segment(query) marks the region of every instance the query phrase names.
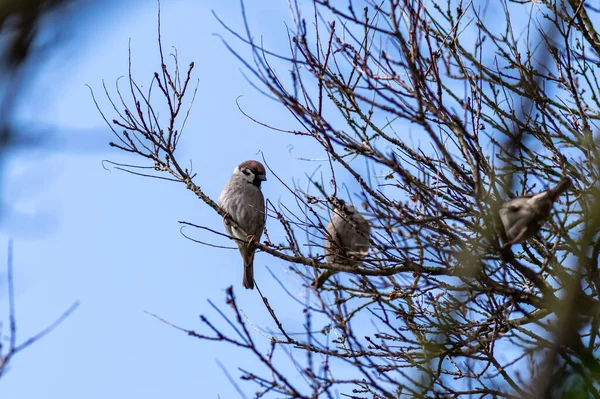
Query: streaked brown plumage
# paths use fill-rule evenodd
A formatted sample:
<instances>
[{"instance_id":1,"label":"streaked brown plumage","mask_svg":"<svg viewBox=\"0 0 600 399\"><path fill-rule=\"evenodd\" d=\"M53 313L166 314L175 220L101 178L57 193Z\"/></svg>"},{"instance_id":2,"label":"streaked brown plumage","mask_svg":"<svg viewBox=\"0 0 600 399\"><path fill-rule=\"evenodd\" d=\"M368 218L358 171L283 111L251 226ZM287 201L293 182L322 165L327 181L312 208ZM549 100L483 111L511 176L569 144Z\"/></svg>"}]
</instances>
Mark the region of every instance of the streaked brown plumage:
<instances>
[{"instance_id":1,"label":"streaked brown plumage","mask_svg":"<svg viewBox=\"0 0 600 399\"><path fill-rule=\"evenodd\" d=\"M370 226L366 219L351 205L340 200L340 207L334 207L332 219L326 228L326 233L324 249L326 263L337 264L356 267L361 264L369 249ZM329 270L325 270L314 280L313 287L320 288L337 271Z\"/></svg>"},{"instance_id":2,"label":"streaked brown plumage","mask_svg":"<svg viewBox=\"0 0 600 399\"><path fill-rule=\"evenodd\" d=\"M544 222L549 216L553 205L557 198L571 187L572 183L569 178L565 178L553 188L537 194L517 197L505 202L501 207L499 211L499 215L507 240L505 245L510 245L523 242L536 234L541 228Z\"/></svg>"},{"instance_id":3,"label":"streaked brown plumage","mask_svg":"<svg viewBox=\"0 0 600 399\"><path fill-rule=\"evenodd\" d=\"M219 205L240 228L236 227L225 218L225 227L230 236L234 238L242 256L244 267L243 286L248 289L254 289L253 263L256 247L253 242L260 240L265 223L265 207L264 198L260 188L262 181L266 181L266 174L264 166L258 161L250 160L242 163L234 169L233 174L223 189L218 200ZM239 240L247 241L252 240L248 243Z\"/></svg>"}]
</instances>

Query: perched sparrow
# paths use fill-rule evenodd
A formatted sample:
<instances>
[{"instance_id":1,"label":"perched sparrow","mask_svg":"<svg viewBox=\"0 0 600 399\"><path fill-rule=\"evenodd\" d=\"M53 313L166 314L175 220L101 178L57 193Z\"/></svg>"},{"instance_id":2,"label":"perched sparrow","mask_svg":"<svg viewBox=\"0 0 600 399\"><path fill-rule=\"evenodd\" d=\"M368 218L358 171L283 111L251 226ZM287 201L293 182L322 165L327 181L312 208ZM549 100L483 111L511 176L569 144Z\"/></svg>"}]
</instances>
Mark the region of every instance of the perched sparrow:
<instances>
[{"instance_id":1,"label":"perched sparrow","mask_svg":"<svg viewBox=\"0 0 600 399\"><path fill-rule=\"evenodd\" d=\"M552 208L553 204L560 195L570 188L572 183L569 178L564 178L557 186L546 191L533 195L517 197L506 202L502 205L499 211L499 216L505 232L507 240L506 246L523 242L537 233L541 228L543 223L548 217Z\"/></svg>"},{"instance_id":2,"label":"perched sparrow","mask_svg":"<svg viewBox=\"0 0 600 399\"><path fill-rule=\"evenodd\" d=\"M351 266L358 266L362 261L368 252L370 244L369 242L370 228L369 224L359 212L351 205L340 200L339 202L341 206L334 206L333 211L334 215L326 228L326 233L324 249L326 263L337 264ZM326 281L330 277L337 272L330 270L324 270L313 283L313 287L320 288Z\"/></svg>"},{"instance_id":3,"label":"perched sparrow","mask_svg":"<svg viewBox=\"0 0 600 399\"><path fill-rule=\"evenodd\" d=\"M234 226L227 217L224 219L225 227L230 236L234 238L242 256L244 265L243 286L248 289L254 289L253 264L254 256L256 248L255 241L259 241L265 224L265 209L264 198L260 188L262 181L266 180L265 168L260 162L250 160L242 163L235 168L231 177L223 189L218 200L219 205L239 227Z\"/></svg>"}]
</instances>

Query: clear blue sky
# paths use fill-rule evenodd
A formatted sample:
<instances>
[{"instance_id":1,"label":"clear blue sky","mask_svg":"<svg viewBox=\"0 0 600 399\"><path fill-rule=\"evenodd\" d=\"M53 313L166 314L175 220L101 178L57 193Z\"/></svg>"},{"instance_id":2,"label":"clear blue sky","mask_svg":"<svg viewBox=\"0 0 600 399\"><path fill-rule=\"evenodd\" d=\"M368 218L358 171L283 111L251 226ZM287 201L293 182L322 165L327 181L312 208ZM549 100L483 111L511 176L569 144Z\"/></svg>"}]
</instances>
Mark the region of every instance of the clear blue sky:
<instances>
[{"instance_id":1,"label":"clear blue sky","mask_svg":"<svg viewBox=\"0 0 600 399\"><path fill-rule=\"evenodd\" d=\"M132 55L137 82L146 86L158 66L156 36L157 4L153 1L134 1L98 10L75 28L73 38L62 45L30 84L18 114L25 125L36 128L59 127L41 149L14 152L4 160L3 175L0 263L4 269L8 237L14 238L19 343L48 325L76 300L81 301L81 307L54 332L13 359L11 371L0 381L0 395L4 398L217 398L240 397L216 364L218 358L235 378L239 375L237 367L251 368L254 361L231 346L197 341L143 313L149 310L180 326L200 330L199 314L218 319L207 298L222 306L225 288L233 284L243 309L257 326L272 325L257 292L241 289L241 261L237 252L196 245L180 235L178 219L223 229L219 217L180 185L102 169L102 159L131 163L139 160L107 147L113 137L94 107L86 83L102 98L102 78L112 88L116 78L127 73L127 46L131 37ZM198 174L196 182L215 200L234 167L243 160L257 158L259 149L288 183L294 178L306 182L305 175L319 165L298 161L294 157L323 158L316 146L263 128L244 117L237 109L236 98L242 94L241 105L253 116L280 127L296 127L285 109L262 96L246 82L240 71L241 65L213 34L226 32L211 14L212 10L236 29L242 29L240 7L238 1L162 1L163 43L167 49L176 45L183 65L195 60L194 76L200 79L198 96L181 145L180 160L191 159ZM300 298L307 293L286 271L286 263L258 254L256 262L256 278L263 291L283 310L280 314L291 330L302 331L303 317L264 268L268 265ZM254 31L271 48L286 49L285 21L290 21L286 2L246 1L246 7ZM283 186L272 177L264 186L265 196L275 202L287 198ZM0 314L6 316L6 286L0 284ZM229 243L207 234L195 237L224 245ZM250 396L255 387L249 382L240 385ZM232 40L242 51L246 47Z\"/></svg>"}]
</instances>

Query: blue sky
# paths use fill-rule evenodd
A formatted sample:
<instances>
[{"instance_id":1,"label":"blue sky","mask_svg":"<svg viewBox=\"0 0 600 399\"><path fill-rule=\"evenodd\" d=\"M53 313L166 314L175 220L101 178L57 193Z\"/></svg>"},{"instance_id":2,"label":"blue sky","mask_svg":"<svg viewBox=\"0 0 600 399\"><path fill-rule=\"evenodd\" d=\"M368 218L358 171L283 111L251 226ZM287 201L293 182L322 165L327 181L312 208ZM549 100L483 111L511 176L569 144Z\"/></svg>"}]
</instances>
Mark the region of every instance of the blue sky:
<instances>
[{"instance_id":1,"label":"blue sky","mask_svg":"<svg viewBox=\"0 0 600 399\"><path fill-rule=\"evenodd\" d=\"M217 358L235 378L239 367L252 368L253 360L230 346L197 341L143 313L153 312L182 327L200 329L199 314L217 317L206 299L222 305L226 287L233 284L243 309L258 326L271 325L258 293L241 289L241 262L237 251L210 248L189 242L179 233L178 219L222 229L221 218L180 185L103 169L102 160L130 163L139 160L107 147L113 136L94 107L87 84L102 98L102 78L112 88L116 79L127 72L128 43L131 38L133 70L139 84L146 85L157 68L156 7L155 1L133 1L95 10L76 26L72 37L57 50L31 82L18 111L23 125L36 128L57 127L41 148L15 151L4 159L2 201L6 210L1 220L0 261L4 269L8 238L14 238L17 317L19 343L44 328L75 301L81 301L79 309L51 334L13 359L11 371L0 382L0 391L5 398L123 398L127 397L230 398L239 396L215 362ZM311 173L319 164L302 162L295 157L320 158L324 156L313 144L270 131L245 118L237 109L236 97L248 114L277 126L296 127L285 109L253 90L240 73L241 64L227 51L215 33L226 34L212 14L212 10L238 30L242 28L238 1L166 1L162 2L163 42L166 48L177 47L182 65L195 61L194 77L199 79L199 91L180 149L180 160L191 159L198 174L196 182L215 200L234 167L245 159L260 158L260 150L288 183L293 178L306 182L305 173ZM290 20L286 2L246 1L248 17L257 36L262 34L268 47L286 49L285 21ZM294 308L291 302L265 269L266 265L301 298L307 293L286 271L286 263L257 254L256 279L266 295L278 299L277 306ZM272 177L264 186L265 196L275 202L286 197L285 188ZM301 331L303 319L292 311L281 313L291 330ZM0 286L0 308L4 317L7 306L5 284ZM229 242L191 231L195 237L224 245ZM242 389L250 395L255 385L241 382ZM246 47L234 42L241 51Z\"/></svg>"},{"instance_id":2,"label":"blue sky","mask_svg":"<svg viewBox=\"0 0 600 399\"><path fill-rule=\"evenodd\" d=\"M135 0L100 5L87 13L27 87L19 108L19 118L26 132L53 129L46 141L36 148L15 151L3 160L1 194L3 213L0 220L0 271L4 269L8 238L14 239L18 333L19 343L46 327L76 300L82 303L77 311L48 336L13 359L11 371L0 380L0 393L6 398L167 398L235 398L240 396L216 363L220 361L250 398L256 386L237 380L238 368L256 369L254 358L232 346L195 340L145 314L150 311L177 325L203 332L198 316L204 314L223 327L208 299L224 308L225 289L232 284L242 308L255 325L262 329L273 325L257 292L241 288L242 262L237 251L212 248L193 243L180 235L179 219L223 230L221 218L181 185L103 169L103 159L130 164L141 160L108 147L114 137L96 110L86 84L91 86L110 120L113 116L103 95L102 79L111 90L117 78L127 74L128 45L131 39L132 69L138 83L146 88L159 65L156 37L157 4L151 0ZM281 128L297 128L297 124L283 107L259 93L243 78L241 65L215 34L221 34L246 56L249 49L231 37L212 15L213 11L235 30L243 31L240 7L238 0L162 0L163 44L167 52L175 45L183 67L195 61L194 80L199 79L198 94L179 148L179 161L193 161L197 184L215 201L235 166L246 159L261 159L260 150L285 183L306 187L306 176L322 164L299 159L324 159L322 151L309 140L268 130L242 115L235 100L254 118ZM267 266L301 302L309 294L288 271L286 263L259 253L256 259L256 281L290 332L302 332L304 319L301 306L289 298L270 275ZM246 11L254 36L272 50L287 51L286 23L291 22L287 2L246 1ZM270 175L262 190L271 202L293 203L283 185ZM232 245L226 239L187 229L193 237L220 245ZM6 286L0 283L0 320L7 320ZM269 219L267 227L272 238L282 237L276 223ZM352 179L342 173L336 177L353 191ZM507 347L507 359L514 355ZM335 370L344 373L343 365ZM421 138L415 134L416 146ZM298 374L290 368L290 376Z\"/></svg>"}]
</instances>

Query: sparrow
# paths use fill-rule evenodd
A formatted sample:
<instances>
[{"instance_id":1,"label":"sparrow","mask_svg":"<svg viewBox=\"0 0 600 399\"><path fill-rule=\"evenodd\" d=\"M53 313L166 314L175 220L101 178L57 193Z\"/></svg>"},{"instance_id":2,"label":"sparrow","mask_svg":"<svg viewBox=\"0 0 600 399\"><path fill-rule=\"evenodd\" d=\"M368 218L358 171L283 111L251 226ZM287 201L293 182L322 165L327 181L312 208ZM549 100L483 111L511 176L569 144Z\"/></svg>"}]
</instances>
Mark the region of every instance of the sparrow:
<instances>
[{"instance_id":1,"label":"sparrow","mask_svg":"<svg viewBox=\"0 0 600 399\"><path fill-rule=\"evenodd\" d=\"M253 262L256 249L255 243L260 240L265 223L265 206L264 199L261 189L261 183L266 180L266 174L264 166L260 162L253 160L249 160L242 163L235 168L229 180L221 191L218 201L219 205L226 213L224 220L225 228L229 235L235 239L243 260L244 270L242 284L247 289L254 289L254 283ZM236 223L230 223L229 217Z\"/></svg>"},{"instance_id":2,"label":"sparrow","mask_svg":"<svg viewBox=\"0 0 600 399\"><path fill-rule=\"evenodd\" d=\"M339 206L334 204L333 211L333 216L330 222L326 228L326 233L324 246L325 262L332 264L338 264L355 267L361 264L369 249L370 226L366 219L351 205L339 199ZM313 287L317 289L321 288L326 281L337 272L332 270L325 270L314 280Z\"/></svg>"},{"instance_id":3,"label":"sparrow","mask_svg":"<svg viewBox=\"0 0 600 399\"><path fill-rule=\"evenodd\" d=\"M535 235L541 228L544 222L549 216L553 205L557 198L571 187L572 183L569 178L563 178L555 187L534 195L521 196L512 199L502 204L499 213L500 220L507 240L505 246L509 246L517 243L521 243Z\"/></svg>"}]
</instances>

